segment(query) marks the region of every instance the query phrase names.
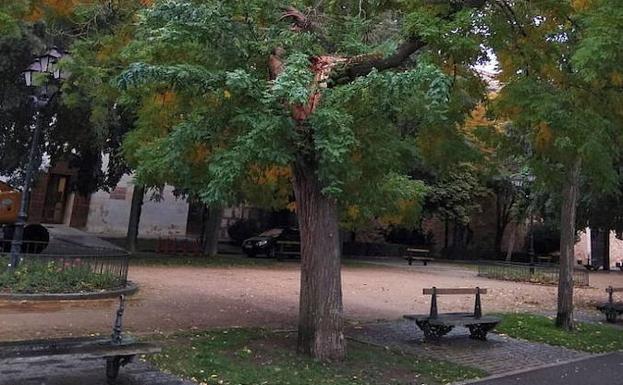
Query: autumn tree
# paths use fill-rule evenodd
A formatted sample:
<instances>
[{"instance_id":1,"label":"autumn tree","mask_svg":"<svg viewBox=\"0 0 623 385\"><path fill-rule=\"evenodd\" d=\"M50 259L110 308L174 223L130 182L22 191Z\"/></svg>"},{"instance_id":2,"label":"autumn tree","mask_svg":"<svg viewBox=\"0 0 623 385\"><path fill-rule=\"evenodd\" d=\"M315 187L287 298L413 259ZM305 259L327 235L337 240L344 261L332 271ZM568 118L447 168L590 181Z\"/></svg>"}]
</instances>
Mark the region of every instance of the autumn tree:
<instances>
[{"instance_id":1,"label":"autumn tree","mask_svg":"<svg viewBox=\"0 0 623 385\"><path fill-rule=\"evenodd\" d=\"M417 156L417 139L425 141L445 131L450 133L480 99L476 92L465 92L468 84L482 84L470 66L485 55L472 25L474 9L485 1L457 1L447 5L432 1L392 2L337 1L325 4L294 0L285 10L270 1L258 0L244 2L214 1L162 1L141 15L137 38L128 49L135 61L119 80L119 86L136 99L152 91L173 92L193 107L179 116L180 121L168 128L165 137L145 142L145 146L184 143L190 137L194 146L181 145L190 157L195 146L203 146L205 157L200 164L208 173L200 188L202 199L223 205L236 200L253 167L285 166L291 170L301 237L301 282L299 322L299 351L323 360L336 360L345 357L340 268L339 211L355 203L365 211L393 190L407 200L410 193L419 191L418 183L405 175ZM153 165L176 172L175 165L162 160Z\"/></svg>"},{"instance_id":2,"label":"autumn tree","mask_svg":"<svg viewBox=\"0 0 623 385\"><path fill-rule=\"evenodd\" d=\"M10 29L10 33L0 34L0 48L4 54L0 67L0 167L3 175L14 176L17 182L21 177L27 161L27 155L33 135L35 120L45 128L43 131L44 139L37 150L39 157L45 152L53 162L60 159L66 159L79 170L71 187L84 194L90 193L107 184L112 174L106 174L101 171L101 152L107 152L114 141L110 141L112 135L99 135L87 125L89 110L84 106L70 106L62 101L62 97L53 97L37 115L31 100L32 90L25 85L22 71L30 65L34 57L43 53L45 49L55 45L62 49L67 49L75 39L74 34L80 34L85 25L77 24L71 13L78 7L80 2L60 2L42 1L13 1L0 3L0 18L4 28ZM55 95L64 95L63 90Z\"/></svg>"},{"instance_id":3,"label":"autumn tree","mask_svg":"<svg viewBox=\"0 0 623 385\"><path fill-rule=\"evenodd\" d=\"M528 1L497 2L498 9L488 24L491 32L488 44L494 49L500 62L501 80L504 85L498 101L502 115L512 121L511 129L521 154L528 157L539 185L553 193L560 193L561 244L560 274L556 325L566 329L573 329L573 277L576 210L580 194L579 188L583 179L604 191L611 191L616 185L616 175L613 164L620 150L620 117L615 106L621 102L620 95L611 89L616 83L617 73L614 59L618 53L602 52L609 57L598 64L588 55L604 48L593 39L612 39L612 32L620 31L621 18L612 17L620 7L609 1L555 1ZM596 81L596 69L603 65L610 66L605 78ZM608 36L603 33L607 28Z\"/></svg>"}]
</instances>

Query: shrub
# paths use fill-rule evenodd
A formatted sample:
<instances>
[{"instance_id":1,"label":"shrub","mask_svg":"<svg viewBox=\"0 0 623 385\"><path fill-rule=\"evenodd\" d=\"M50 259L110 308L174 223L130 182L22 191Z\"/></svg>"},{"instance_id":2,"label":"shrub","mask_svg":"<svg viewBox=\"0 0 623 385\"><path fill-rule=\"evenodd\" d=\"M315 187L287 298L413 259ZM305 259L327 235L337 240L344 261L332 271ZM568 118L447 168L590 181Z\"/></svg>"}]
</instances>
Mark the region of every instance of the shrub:
<instances>
[{"instance_id":1,"label":"shrub","mask_svg":"<svg viewBox=\"0 0 623 385\"><path fill-rule=\"evenodd\" d=\"M73 263L69 264L61 260L56 261L24 261L14 272L7 270L0 274L0 291L16 293L59 293L90 292L120 287L122 283L120 279L111 273L94 273L89 266Z\"/></svg>"}]
</instances>

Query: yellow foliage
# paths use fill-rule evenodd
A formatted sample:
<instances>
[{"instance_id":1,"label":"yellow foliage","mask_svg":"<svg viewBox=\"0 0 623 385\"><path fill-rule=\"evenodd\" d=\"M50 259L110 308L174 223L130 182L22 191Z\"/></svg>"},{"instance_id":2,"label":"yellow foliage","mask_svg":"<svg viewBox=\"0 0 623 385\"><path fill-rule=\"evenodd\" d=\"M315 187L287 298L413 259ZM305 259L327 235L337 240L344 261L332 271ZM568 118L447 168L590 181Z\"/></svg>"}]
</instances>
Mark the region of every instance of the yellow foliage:
<instances>
[{"instance_id":1,"label":"yellow foliage","mask_svg":"<svg viewBox=\"0 0 623 385\"><path fill-rule=\"evenodd\" d=\"M553 141L554 136L550 126L546 122L542 122L537 125L536 130L535 142L535 146L538 151L543 152L548 149L551 145Z\"/></svg>"},{"instance_id":2,"label":"yellow foliage","mask_svg":"<svg viewBox=\"0 0 623 385\"><path fill-rule=\"evenodd\" d=\"M209 149L206 145L202 143L197 143L193 147L189 152L189 160L191 164L195 165L199 165L204 164L206 160L210 153Z\"/></svg>"},{"instance_id":3,"label":"yellow foliage","mask_svg":"<svg viewBox=\"0 0 623 385\"><path fill-rule=\"evenodd\" d=\"M617 87L623 86L623 75L618 71L614 71L611 75L611 80L614 86L619 86Z\"/></svg>"},{"instance_id":4,"label":"yellow foliage","mask_svg":"<svg viewBox=\"0 0 623 385\"><path fill-rule=\"evenodd\" d=\"M167 134L175 125L179 123L182 117L182 113L181 108L183 104L177 94L171 91L159 92L144 96L144 101L139 111L139 125L143 127L149 127L151 133L157 136Z\"/></svg>"},{"instance_id":5,"label":"yellow foliage","mask_svg":"<svg viewBox=\"0 0 623 385\"><path fill-rule=\"evenodd\" d=\"M350 205L346 210L346 212L348 219L354 221L358 218L360 214L360 210L358 206L356 205Z\"/></svg>"},{"instance_id":6,"label":"yellow foliage","mask_svg":"<svg viewBox=\"0 0 623 385\"><path fill-rule=\"evenodd\" d=\"M30 13L26 17L26 21L37 21L44 17L45 12L51 12L58 16L68 16L72 14L76 6L83 4L89 4L93 2L92 0L38 0L32 2Z\"/></svg>"},{"instance_id":7,"label":"yellow foliage","mask_svg":"<svg viewBox=\"0 0 623 385\"><path fill-rule=\"evenodd\" d=\"M296 202L289 202L286 207L289 211L294 212L296 212L297 206Z\"/></svg>"},{"instance_id":8,"label":"yellow foliage","mask_svg":"<svg viewBox=\"0 0 623 385\"><path fill-rule=\"evenodd\" d=\"M254 183L261 185L269 185L276 184L279 180L286 179L290 179L292 175L290 167L282 166L261 167L253 164L250 168L249 172Z\"/></svg>"},{"instance_id":9,"label":"yellow foliage","mask_svg":"<svg viewBox=\"0 0 623 385\"><path fill-rule=\"evenodd\" d=\"M592 0L572 0L571 3L572 7L577 11L581 11L585 10L591 6Z\"/></svg>"},{"instance_id":10,"label":"yellow foliage","mask_svg":"<svg viewBox=\"0 0 623 385\"><path fill-rule=\"evenodd\" d=\"M168 106L176 104L177 100L177 94L174 92L169 90L164 92L163 92L154 96L155 100L156 103L160 103L163 106Z\"/></svg>"},{"instance_id":11,"label":"yellow foliage","mask_svg":"<svg viewBox=\"0 0 623 385\"><path fill-rule=\"evenodd\" d=\"M96 59L100 64L104 64L108 62L110 58L114 58L117 54L119 52L129 44L133 37L131 31L128 29L122 30L112 39L106 43L101 45L99 49L96 54Z\"/></svg>"},{"instance_id":12,"label":"yellow foliage","mask_svg":"<svg viewBox=\"0 0 623 385\"><path fill-rule=\"evenodd\" d=\"M479 103L470 114L468 118L464 123L464 127L470 131L476 128L486 126L490 126L494 124L494 122L488 119L486 107L481 103Z\"/></svg>"},{"instance_id":13,"label":"yellow foliage","mask_svg":"<svg viewBox=\"0 0 623 385\"><path fill-rule=\"evenodd\" d=\"M380 218L380 222L385 225L399 225L408 222L407 218L412 211L416 208L417 202L413 200L400 200L398 203L398 212L391 214L387 214Z\"/></svg>"}]
</instances>

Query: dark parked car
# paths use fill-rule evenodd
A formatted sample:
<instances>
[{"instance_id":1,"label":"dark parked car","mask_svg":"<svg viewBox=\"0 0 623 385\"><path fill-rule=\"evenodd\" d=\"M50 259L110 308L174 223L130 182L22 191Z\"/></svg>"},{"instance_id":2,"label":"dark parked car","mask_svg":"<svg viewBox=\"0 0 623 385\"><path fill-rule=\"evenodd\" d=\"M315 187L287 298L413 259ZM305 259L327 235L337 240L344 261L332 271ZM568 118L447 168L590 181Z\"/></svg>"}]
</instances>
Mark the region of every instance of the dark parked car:
<instances>
[{"instance_id":1,"label":"dark parked car","mask_svg":"<svg viewBox=\"0 0 623 385\"><path fill-rule=\"evenodd\" d=\"M244 240L242 247L245 254L250 257L254 257L260 255L264 255L271 258L275 257L279 257L287 255L298 255L300 247L300 237L298 229L294 228L273 228L251 238Z\"/></svg>"}]
</instances>

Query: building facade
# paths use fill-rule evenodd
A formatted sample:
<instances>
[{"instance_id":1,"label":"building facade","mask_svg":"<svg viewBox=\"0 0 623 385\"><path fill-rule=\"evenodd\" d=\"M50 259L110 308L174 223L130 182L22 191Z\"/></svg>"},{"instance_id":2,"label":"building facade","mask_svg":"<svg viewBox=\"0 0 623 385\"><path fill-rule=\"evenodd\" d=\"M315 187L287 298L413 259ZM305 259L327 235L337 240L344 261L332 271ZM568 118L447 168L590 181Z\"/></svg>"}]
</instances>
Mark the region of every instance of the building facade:
<instances>
[{"instance_id":1,"label":"building facade","mask_svg":"<svg viewBox=\"0 0 623 385\"><path fill-rule=\"evenodd\" d=\"M55 224L69 226L89 232L114 237L124 237L127 232L134 186L133 176L124 175L115 188L109 192L100 190L87 197L71 190L71 183L77 172L70 168L67 162L57 162L40 175L31 192L28 221L34 223ZM173 187L167 185L160 194L148 190L144 196L138 235L143 238L176 237L197 237L201 231L201 205L189 203L186 198L175 196ZM228 240L227 228L240 218L251 218L257 215L256 210L249 207L232 207L224 210L219 236L220 240Z\"/></svg>"}]
</instances>

